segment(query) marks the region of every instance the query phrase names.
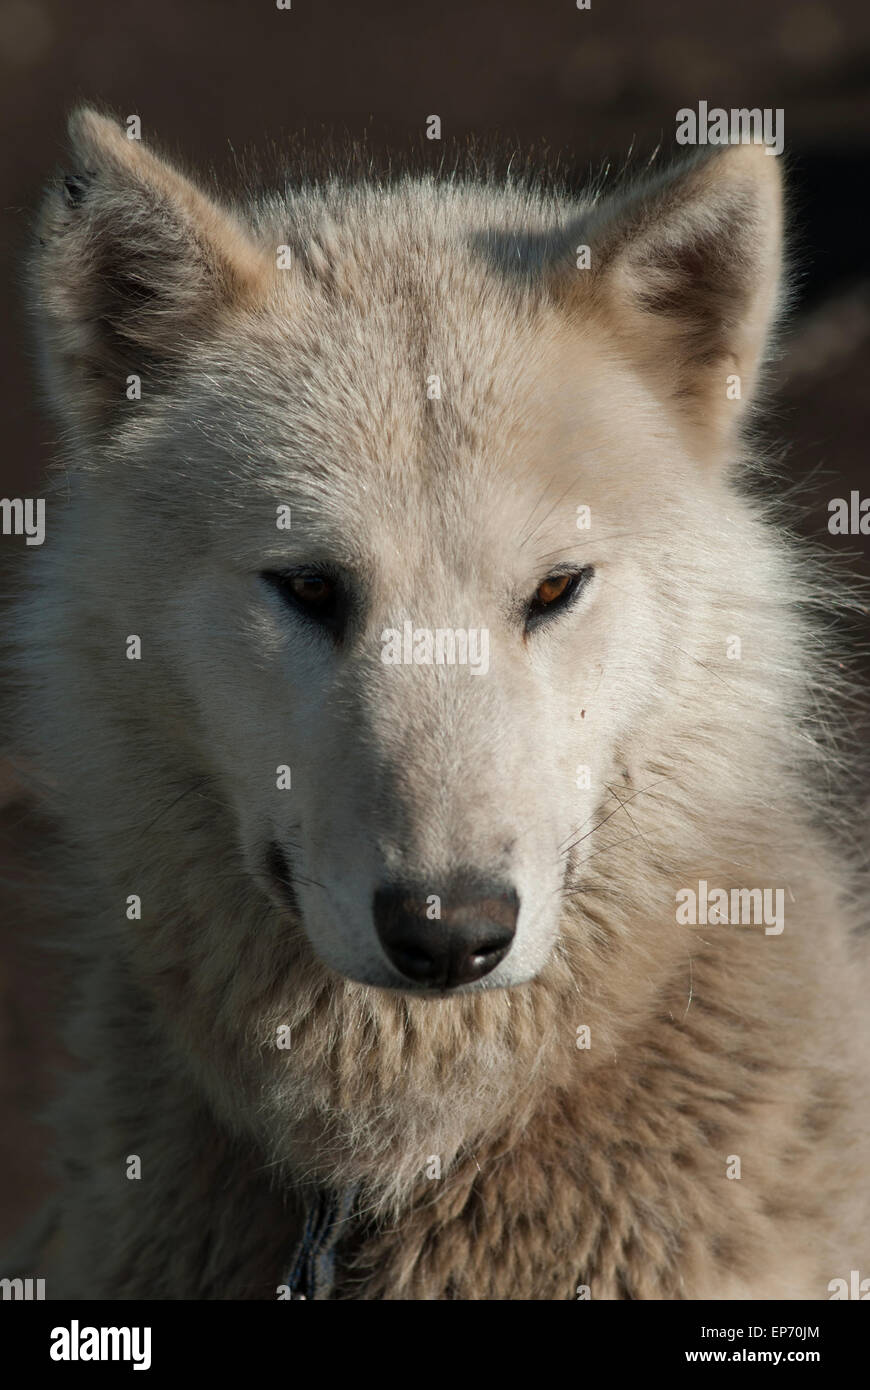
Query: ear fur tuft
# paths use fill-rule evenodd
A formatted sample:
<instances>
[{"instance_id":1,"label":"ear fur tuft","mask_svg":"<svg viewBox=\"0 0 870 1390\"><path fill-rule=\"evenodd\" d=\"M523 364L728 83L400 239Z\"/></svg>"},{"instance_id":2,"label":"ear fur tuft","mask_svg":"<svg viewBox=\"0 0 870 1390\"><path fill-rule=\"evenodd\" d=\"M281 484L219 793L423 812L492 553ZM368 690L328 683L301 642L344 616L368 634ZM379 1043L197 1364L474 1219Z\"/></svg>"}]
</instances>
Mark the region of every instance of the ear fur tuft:
<instances>
[{"instance_id":1,"label":"ear fur tuft","mask_svg":"<svg viewBox=\"0 0 870 1390\"><path fill-rule=\"evenodd\" d=\"M593 319L611 332L621 354L635 365L659 394L677 405L686 423L727 439L754 393L781 298L782 187L778 161L761 146L734 146L657 175L627 191L602 200L572 231L570 269L565 258L549 275L552 293L579 320ZM586 271L576 269L572 249L580 242L590 247L591 265Z\"/></svg>"},{"instance_id":2,"label":"ear fur tuft","mask_svg":"<svg viewBox=\"0 0 870 1390\"><path fill-rule=\"evenodd\" d=\"M44 201L31 271L41 339L51 392L65 420L86 429L103 426L123 399L128 375L137 374L151 390L159 389L162 375L176 368L190 342L207 336L226 313L256 304L269 283L270 263L242 224L171 164L128 136L116 122L88 107L73 112L68 125L73 152L67 173L50 188Z\"/></svg>"}]
</instances>

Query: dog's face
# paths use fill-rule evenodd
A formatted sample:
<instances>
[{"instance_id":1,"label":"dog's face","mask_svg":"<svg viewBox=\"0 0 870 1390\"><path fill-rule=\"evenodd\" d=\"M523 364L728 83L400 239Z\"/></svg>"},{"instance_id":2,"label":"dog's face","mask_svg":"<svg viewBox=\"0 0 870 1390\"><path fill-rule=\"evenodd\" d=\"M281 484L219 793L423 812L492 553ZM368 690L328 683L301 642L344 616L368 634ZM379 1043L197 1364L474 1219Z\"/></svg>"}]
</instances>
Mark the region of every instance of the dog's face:
<instances>
[{"instance_id":1,"label":"dog's face","mask_svg":"<svg viewBox=\"0 0 870 1390\"><path fill-rule=\"evenodd\" d=\"M662 664L671 660L667 557L711 505L736 414L725 378L738 373L744 402L751 391L776 290L777 194L772 160L739 150L560 231L546 254L525 243L523 274L499 261L473 198L407 189L295 223L288 257L266 217L251 234L107 123L89 115L78 121L85 179L68 179L45 239L63 237L87 268L70 287L41 270L54 387L68 419L114 467L98 469L90 497L122 538L114 580L132 618L151 635L152 677L185 701L200 763L221 787L250 876L279 906L298 915L315 955L346 977L369 985L434 994L515 985L538 974L556 942L565 896L581 884L583 847L607 798L631 782L623 745L638 721L653 721ZM142 401L123 400L132 375L142 377ZM592 267L576 268L577 243L591 244Z\"/></svg>"},{"instance_id":2,"label":"dog's face","mask_svg":"<svg viewBox=\"0 0 870 1390\"><path fill-rule=\"evenodd\" d=\"M609 370L571 343L547 316L524 333L507 313L427 337L426 357L440 367L442 398L430 401L419 375L419 300L394 309L390 325L368 322L364 306L321 306L314 292L308 321L291 310L295 341L288 353L249 343L195 379L186 400L175 398L183 436L153 442L198 460L190 478L209 476L210 513L194 563L186 523L170 521L163 541L175 550L156 599L171 681L183 680L209 736L211 759L233 808L249 871L279 904L298 909L311 945L325 962L356 981L403 989L444 990L516 984L536 975L553 944L577 857L607 782L625 784L615 756L625 723L646 717L660 655L659 583L631 535L668 527L660 442L649 444L650 495L611 485L652 403L615 365ZM316 393L299 390L321 355L336 366ZM181 519L198 515L196 496L182 485L172 507ZM213 444L205 457L202 421Z\"/></svg>"}]
</instances>

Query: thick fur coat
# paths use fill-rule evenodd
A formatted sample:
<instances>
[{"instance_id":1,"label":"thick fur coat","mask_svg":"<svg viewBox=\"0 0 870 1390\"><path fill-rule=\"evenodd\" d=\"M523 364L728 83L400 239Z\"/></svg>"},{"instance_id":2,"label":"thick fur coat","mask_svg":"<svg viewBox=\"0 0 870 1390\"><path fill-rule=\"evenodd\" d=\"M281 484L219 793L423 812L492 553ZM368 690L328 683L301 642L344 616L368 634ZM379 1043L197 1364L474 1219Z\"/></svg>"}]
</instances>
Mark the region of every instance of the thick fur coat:
<instances>
[{"instance_id":1,"label":"thick fur coat","mask_svg":"<svg viewBox=\"0 0 870 1390\"><path fill-rule=\"evenodd\" d=\"M32 284L47 384L63 428L63 467L48 498L48 543L33 557L15 628L25 692L15 733L65 834L55 871L76 978L69 1041L80 1062L50 1117L58 1137L60 1193L21 1272L47 1276L49 1297L275 1298L312 1187L357 1191L340 1258L336 1297L370 1299L828 1298L830 1280L870 1269L866 911L831 795L842 765L824 612L834 590L752 485L746 422L782 298L780 162L758 147L736 147L623 188L578 199L507 180L328 181L226 207L103 116L84 110L73 117L71 170L47 194ZM389 874L436 883L457 863L510 873L522 907L509 957L481 986L433 996L390 979L371 921L372 891ZM258 578L315 556L359 580L356 625L338 646L313 633ZM490 631L490 672L383 664L379 637L404 621ZM784 927L680 924L677 895L699 885L784 891ZM570 561L591 578L573 608L530 632L514 614L547 575Z\"/></svg>"}]
</instances>

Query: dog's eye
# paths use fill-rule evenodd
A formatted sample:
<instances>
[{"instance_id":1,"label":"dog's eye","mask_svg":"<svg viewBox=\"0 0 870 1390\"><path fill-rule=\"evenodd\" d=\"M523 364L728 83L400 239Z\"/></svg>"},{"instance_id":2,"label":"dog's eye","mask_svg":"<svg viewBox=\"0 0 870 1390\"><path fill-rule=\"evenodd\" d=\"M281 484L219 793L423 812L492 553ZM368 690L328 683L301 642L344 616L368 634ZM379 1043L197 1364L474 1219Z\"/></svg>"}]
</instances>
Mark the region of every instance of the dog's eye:
<instances>
[{"instance_id":1,"label":"dog's eye","mask_svg":"<svg viewBox=\"0 0 870 1390\"><path fill-rule=\"evenodd\" d=\"M573 602L591 578L593 571L590 566L580 570L550 575L539 584L528 606L526 617L526 629L529 630L563 610Z\"/></svg>"},{"instance_id":2,"label":"dog's eye","mask_svg":"<svg viewBox=\"0 0 870 1390\"><path fill-rule=\"evenodd\" d=\"M562 598L570 586L572 577L567 574L547 578L537 589L533 600L540 606L548 606Z\"/></svg>"},{"instance_id":3,"label":"dog's eye","mask_svg":"<svg viewBox=\"0 0 870 1390\"><path fill-rule=\"evenodd\" d=\"M345 609L341 588L338 582L328 575L317 571L301 571L286 573L267 571L260 576L294 609L315 623L331 632L333 636L339 636L344 625Z\"/></svg>"},{"instance_id":4,"label":"dog's eye","mask_svg":"<svg viewBox=\"0 0 870 1390\"><path fill-rule=\"evenodd\" d=\"M328 579L321 575L315 574L303 574L291 576L286 583L295 599L314 611L321 610L332 601L335 585Z\"/></svg>"}]
</instances>

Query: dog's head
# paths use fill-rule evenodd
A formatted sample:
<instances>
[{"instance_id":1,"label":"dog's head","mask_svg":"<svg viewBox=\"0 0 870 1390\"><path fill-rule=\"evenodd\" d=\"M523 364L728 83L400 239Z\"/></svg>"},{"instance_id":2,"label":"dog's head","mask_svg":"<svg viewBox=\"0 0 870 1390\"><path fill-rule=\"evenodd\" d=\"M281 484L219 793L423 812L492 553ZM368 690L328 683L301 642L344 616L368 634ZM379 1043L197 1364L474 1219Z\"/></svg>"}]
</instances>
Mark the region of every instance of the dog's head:
<instances>
[{"instance_id":1,"label":"dog's head","mask_svg":"<svg viewBox=\"0 0 870 1390\"><path fill-rule=\"evenodd\" d=\"M231 213L105 118L85 110L73 118L74 168L46 200L35 276L49 384L82 468L80 486L103 549L93 614L143 638L147 719L219 787L250 876L281 907L298 914L315 955L348 978L381 987L436 992L518 984L538 974L555 942L566 894L577 889L586 842L606 809L638 791L631 754L641 727L653 743L677 634L691 628L691 553L722 498L722 470L755 384L780 283L778 162L758 148L734 148L651 179L619 196L576 207L517 189L408 182L386 188L304 190Z\"/></svg>"}]
</instances>

